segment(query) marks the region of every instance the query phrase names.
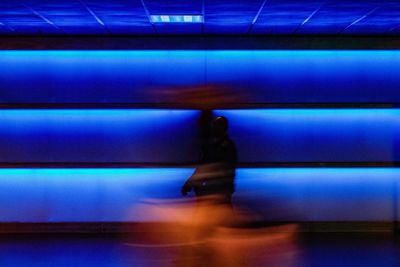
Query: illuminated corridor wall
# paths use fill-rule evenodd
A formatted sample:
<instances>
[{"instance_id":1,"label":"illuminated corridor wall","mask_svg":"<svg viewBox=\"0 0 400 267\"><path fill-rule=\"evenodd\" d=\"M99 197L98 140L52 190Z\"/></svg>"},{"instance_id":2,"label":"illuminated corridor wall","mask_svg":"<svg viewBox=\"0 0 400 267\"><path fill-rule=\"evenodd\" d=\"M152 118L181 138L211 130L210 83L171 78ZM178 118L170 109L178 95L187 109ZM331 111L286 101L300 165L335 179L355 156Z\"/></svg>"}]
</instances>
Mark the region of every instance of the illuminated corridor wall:
<instances>
[{"instance_id":1,"label":"illuminated corridor wall","mask_svg":"<svg viewBox=\"0 0 400 267\"><path fill-rule=\"evenodd\" d=\"M171 163L192 162L198 160L197 123L200 111L190 110L167 110L97 109L13 109L2 109L0 113L0 148L2 152L0 156L0 162L127 162L150 163Z\"/></svg>"},{"instance_id":2,"label":"illuminated corridor wall","mask_svg":"<svg viewBox=\"0 0 400 267\"><path fill-rule=\"evenodd\" d=\"M161 218L149 213L144 213L140 208L152 199L160 199L161 203L169 199L180 199L180 187L193 172L193 169L180 168L176 169L142 169L0 169L0 201L1 221L12 222L60 222L71 221L75 222L118 221L156 221ZM398 182L400 170L392 168L375 169L361 168L350 169L340 168L329 168L315 169L309 168L273 169L239 169L237 175L237 191L234 198L235 207L245 208L267 220L332 221L392 221L396 215L394 197L394 191L400 189ZM172 216L163 216L164 219L173 220ZM192 216L189 211L186 216Z\"/></svg>"},{"instance_id":3,"label":"illuminated corridor wall","mask_svg":"<svg viewBox=\"0 0 400 267\"><path fill-rule=\"evenodd\" d=\"M248 110L217 110L214 114L226 116L230 122L230 135L235 140L240 152L239 157L241 161L248 162L391 162L400 160L400 109L256 109Z\"/></svg>"},{"instance_id":4,"label":"illuminated corridor wall","mask_svg":"<svg viewBox=\"0 0 400 267\"><path fill-rule=\"evenodd\" d=\"M61 109L2 109L0 113L0 162L122 162L153 163L181 163L198 161L199 157L198 123L200 112L195 110L146 109ZM385 162L400 161L400 109L255 109L253 110L216 110L214 115L224 115L230 120L230 134L237 146L240 162Z\"/></svg>"},{"instance_id":5,"label":"illuminated corridor wall","mask_svg":"<svg viewBox=\"0 0 400 267\"><path fill-rule=\"evenodd\" d=\"M400 84L400 54L396 51L0 51L0 102L5 103L90 102L157 103L165 101L159 95L160 90L167 90L209 85L226 87L246 94L245 101L266 103L300 103L304 102L319 103L355 102L359 103L400 102L398 91Z\"/></svg>"},{"instance_id":6,"label":"illuminated corridor wall","mask_svg":"<svg viewBox=\"0 0 400 267\"><path fill-rule=\"evenodd\" d=\"M275 108L241 109L228 108L215 110L215 115L225 115L230 121L230 134L237 146L241 167L237 173L237 190L234 200L236 207L251 208L268 220L329 221L390 221L398 219L398 198L400 173L394 162L400 161L400 110L396 106L400 101L400 52L392 51L0 51L0 101L2 105L0 113L0 222L47 222L146 221L159 219L140 212L138 207L149 199L181 199L179 188L194 170L190 167L180 167L185 163L198 161L200 152L199 129L200 110L195 108L181 109L172 107L180 101L166 97L170 91L178 92L206 86L212 90L222 87L242 95L241 102L249 104L263 103L275 104ZM280 108L279 104L336 103L337 108ZM101 168L102 164L114 163L153 164L155 168ZM96 108L95 104L145 104L146 108ZM54 163L81 164L97 163L96 168L51 168ZM326 163L340 163L341 168L299 167L303 162L322 167ZM356 105L389 103L388 108L364 108ZM74 108L56 107L66 103L78 103ZM170 108L153 108L153 104L161 105L170 103ZM342 108L341 104L355 104L356 108ZM368 164L372 166L355 168L352 164ZM285 163L289 168L277 168L276 163ZM22 107L17 105L30 103L38 106ZM35 168L33 164L43 164L44 168ZM259 168L243 168L244 164L254 166ZM16 163L33 165L16 167ZM84 108L85 104L93 104L92 108ZM388 167L372 167L381 163ZM50 103L54 104L51 109L45 106Z\"/></svg>"}]
</instances>

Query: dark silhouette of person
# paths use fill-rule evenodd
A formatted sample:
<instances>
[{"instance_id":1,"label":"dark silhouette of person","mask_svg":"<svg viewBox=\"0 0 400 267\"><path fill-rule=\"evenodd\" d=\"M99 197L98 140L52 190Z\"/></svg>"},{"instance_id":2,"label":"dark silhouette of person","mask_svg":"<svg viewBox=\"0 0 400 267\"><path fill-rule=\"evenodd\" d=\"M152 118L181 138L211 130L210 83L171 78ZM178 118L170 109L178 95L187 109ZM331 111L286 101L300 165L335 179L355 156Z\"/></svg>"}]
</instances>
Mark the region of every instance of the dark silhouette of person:
<instances>
[{"instance_id":1,"label":"dark silhouette of person","mask_svg":"<svg viewBox=\"0 0 400 267\"><path fill-rule=\"evenodd\" d=\"M202 147L202 155L200 163L201 163L196 169L194 173L185 183L182 187L181 192L184 196L193 190L198 197L207 196L218 196L221 205L222 204L232 205L231 199L235 189L235 172L237 164L237 153L235 145L228 135L228 121L224 116L219 116L212 121L211 135Z\"/></svg>"}]
</instances>

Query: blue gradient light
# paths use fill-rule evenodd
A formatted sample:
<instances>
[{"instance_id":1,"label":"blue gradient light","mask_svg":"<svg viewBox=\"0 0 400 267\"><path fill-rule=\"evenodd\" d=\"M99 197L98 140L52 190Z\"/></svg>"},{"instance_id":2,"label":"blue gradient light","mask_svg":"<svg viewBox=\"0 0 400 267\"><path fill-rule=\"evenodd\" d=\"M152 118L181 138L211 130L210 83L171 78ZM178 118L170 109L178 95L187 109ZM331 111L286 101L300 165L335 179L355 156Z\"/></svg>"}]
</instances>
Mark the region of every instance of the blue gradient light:
<instances>
[{"instance_id":1,"label":"blue gradient light","mask_svg":"<svg viewBox=\"0 0 400 267\"><path fill-rule=\"evenodd\" d=\"M58 162L62 161L81 162L180 162L197 161L199 152L198 127L199 110L132 110L126 109L104 110L69 110L50 109L46 110L0 110L0 121L0 160L6 162ZM256 110L246 109L244 110L216 110L214 114L226 116L230 122L230 134L237 146L240 162L383 162L400 161L400 109L274 109Z\"/></svg>"},{"instance_id":2,"label":"blue gradient light","mask_svg":"<svg viewBox=\"0 0 400 267\"><path fill-rule=\"evenodd\" d=\"M396 195L400 188L400 169L396 168L271 168L267 169L242 169L238 170L237 189L237 199L246 200L251 204L250 208L262 214L266 219L273 220L334 221L392 221L398 218L398 200Z\"/></svg>"},{"instance_id":3,"label":"blue gradient light","mask_svg":"<svg viewBox=\"0 0 400 267\"><path fill-rule=\"evenodd\" d=\"M0 103L41 103L70 102L101 103L105 102L132 103L165 103L165 95L172 91L177 92L210 85L217 88L230 88L242 102L261 103L400 103L400 95L397 90L400 86L400 51L394 51L228 51L211 51L0 51Z\"/></svg>"},{"instance_id":4,"label":"blue gradient light","mask_svg":"<svg viewBox=\"0 0 400 267\"><path fill-rule=\"evenodd\" d=\"M0 189L2 193L0 197L0 221L27 222L96 221L125 221L129 220L138 221L146 219L145 214L137 214L134 208L146 199L157 198L180 198L180 187L193 172L193 169L186 168L178 169L171 168L165 169L65 169L58 168L56 169L0 169Z\"/></svg>"},{"instance_id":5,"label":"blue gradient light","mask_svg":"<svg viewBox=\"0 0 400 267\"><path fill-rule=\"evenodd\" d=\"M237 143L239 160L243 162L369 162L388 162L400 160L400 109L246 109L242 110L217 110L214 114L226 116L230 123L230 137Z\"/></svg>"},{"instance_id":6,"label":"blue gradient light","mask_svg":"<svg viewBox=\"0 0 400 267\"><path fill-rule=\"evenodd\" d=\"M157 220L156 216L150 213L140 212L140 206L148 199L184 199L180 195L180 188L184 182L193 172L193 168L137 169L30 169L0 169L0 198L1 222L60 222L71 221L78 222L97 221L140 221ZM245 207L264 216L268 220L292 219L310 221L392 221L396 215L394 208L395 194L399 189L400 170L396 168L284 168L250 169L245 168L237 171L237 183L234 201L236 208Z\"/></svg>"},{"instance_id":7,"label":"blue gradient light","mask_svg":"<svg viewBox=\"0 0 400 267\"><path fill-rule=\"evenodd\" d=\"M0 161L7 162L143 162L169 162L196 161L198 156L197 123L200 112L195 110L126 109L16 109L2 109L0 113Z\"/></svg>"}]
</instances>

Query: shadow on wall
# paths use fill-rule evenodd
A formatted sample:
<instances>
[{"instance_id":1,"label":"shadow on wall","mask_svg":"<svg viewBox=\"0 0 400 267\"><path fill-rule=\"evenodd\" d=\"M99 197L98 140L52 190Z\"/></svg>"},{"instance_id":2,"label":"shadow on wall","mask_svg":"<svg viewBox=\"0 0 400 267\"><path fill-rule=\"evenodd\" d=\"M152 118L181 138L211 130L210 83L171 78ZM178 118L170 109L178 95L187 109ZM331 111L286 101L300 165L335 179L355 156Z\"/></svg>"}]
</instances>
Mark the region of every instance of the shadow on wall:
<instances>
[{"instance_id":1,"label":"shadow on wall","mask_svg":"<svg viewBox=\"0 0 400 267\"><path fill-rule=\"evenodd\" d=\"M149 88L145 91L148 99L152 102L163 103L173 103L184 104L184 105L197 107L203 109L213 109L228 104L235 104L256 102L256 99L252 96L247 88L237 86L237 85L224 83L226 84L213 84L189 86L162 87L156 88Z\"/></svg>"}]
</instances>

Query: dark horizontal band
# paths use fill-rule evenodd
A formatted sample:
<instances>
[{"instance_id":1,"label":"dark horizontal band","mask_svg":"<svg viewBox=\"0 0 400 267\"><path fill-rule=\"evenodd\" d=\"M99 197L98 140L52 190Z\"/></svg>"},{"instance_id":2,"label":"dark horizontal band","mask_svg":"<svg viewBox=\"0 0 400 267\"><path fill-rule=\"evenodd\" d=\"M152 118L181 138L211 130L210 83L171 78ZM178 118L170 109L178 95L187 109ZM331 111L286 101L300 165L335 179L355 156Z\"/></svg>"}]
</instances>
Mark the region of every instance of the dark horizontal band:
<instances>
[{"instance_id":1,"label":"dark horizontal band","mask_svg":"<svg viewBox=\"0 0 400 267\"><path fill-rule=\"evenodd\" d=\"M39 223L19 222L11 223L0 223L0 238L5 239L9 238L13 240L23 239L27 237L21 234L30 234L30 239L37 238L43 240L43 234L57 235L57 237L71 237L71 234L80 235L89 234L93 234L110 237L114 234L119 234L114 237L123 238L134 238L136 233L140 239L143 237L143 233L162 233L162 229L176 229L176 223L156 222L146 222L142 223L136 222L53 222L49 223L43 222ZM347 222L329 221L314 222L306 221L255 221L239 226L246 228L255 230L264 227L270 227L268 232L280 232L286 228L280 228L279 226L291 225L295 224L298 226L291 231L309 233L327 233L334 234L336 239L338 233L344 233L348 235L356 233L370 234L377 233L382 234L395 232L399 234L398 221L382 221L378 222L360 221L345 221ZM122 233L130 233L130 236L121 236ZM184 225L179 225L180 229L184 229Z\"/></svg>"},{"instance_id":2,"label":"dark horizontal band","mask_svg":"<svg viewBox=\"0 0 400 267\"><path fill-rule=\"evenodd\" d=\"M94 102L88 103L81 102L83 103L0 103L0 109L139 109L152 109L156 108L165 109L200 109L198 110L207 109L275 109L279 108L294 109L301 109L305 108L310 109L321 109L325 108L328 109L332 108L337 109L350 109L355 108L359 109L380 108L393 108L400 107L400 103L216 103L210 104L188 103L92 103Z\"/></svg>"},{"instance_id":3,"label":"dark horizontal band","mask_svg":"<svg viewBox=\"0 0 400 267\"><path fill-rule=\"evenodd\" d=\"M139 162L60 162L0 162L0 168L177 168L194 167L199 164L195 162L167 163ZM375 168L400 167L400 162L242 162L244 163L239 163L238 168Z\"/></svg>"},{"instance_id":4,"label":"dark horizontal band","mask_svg":"<svg viewBox=\"0 0 400 267\"><path fill-rule=\"evenodd\" d=\"M349 50L370 49L379 50L398 49L400 46L400 37L395 34L391 35L376 35L372 36L354 35L336 36L338 35L167 35L115 35L108 37L100 35L75 35L65 36L61 35L45 36L41 36L1 35L0 50L75 50L73 49L82 50L251 50L255 49L262 50L325 50L329 49L340 50Z\"/></svg>"}]
</instances>

